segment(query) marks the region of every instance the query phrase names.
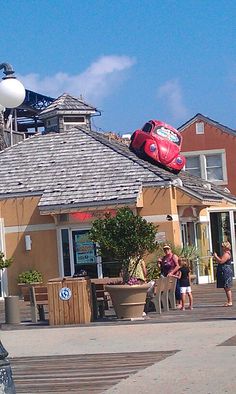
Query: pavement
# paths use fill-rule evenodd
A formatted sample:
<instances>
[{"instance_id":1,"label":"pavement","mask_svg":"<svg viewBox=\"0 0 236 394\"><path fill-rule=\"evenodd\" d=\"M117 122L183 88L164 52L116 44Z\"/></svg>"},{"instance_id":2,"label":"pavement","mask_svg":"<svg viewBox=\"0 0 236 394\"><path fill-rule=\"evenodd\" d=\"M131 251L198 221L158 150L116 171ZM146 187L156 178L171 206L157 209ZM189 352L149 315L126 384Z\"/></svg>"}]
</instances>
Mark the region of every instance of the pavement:
<instances>
[{"instance_id":1,"label":"pavement","mask_svg":"<svg viewBox=\"0 0 236 394\"><path fill-rule=\"evenodd\" d=\"M11 330L1 331L1 339L4 346L8 351L10 357L44 356L51 355L95 354L125 352L129 358L129 352L176 351L176 353L142 370L119 383L106 391L107 394L114 393L141 393L160 392L166 394L173 394L194 393L209 394L236 393L236 317L230 317L229 319L225 318L213 321L164 323L159 324L147 321L143 324L137 324L133 322L123 325L99 325L89 326L45 327L29 330Z\"/></svg>"}]
</instances>

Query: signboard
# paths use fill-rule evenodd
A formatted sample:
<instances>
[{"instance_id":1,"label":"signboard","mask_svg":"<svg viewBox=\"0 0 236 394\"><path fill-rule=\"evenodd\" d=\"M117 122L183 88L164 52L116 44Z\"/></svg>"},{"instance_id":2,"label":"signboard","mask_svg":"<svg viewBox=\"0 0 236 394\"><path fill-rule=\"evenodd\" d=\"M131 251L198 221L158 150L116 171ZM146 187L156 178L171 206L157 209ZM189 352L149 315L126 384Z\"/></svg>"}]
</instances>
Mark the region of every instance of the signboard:
<instances>
[{"instance_id":1,"label":"signboard","mask_svg":"<svg viewBox=\"0 0 236 394\"><path fill-rule=\"evenodd\" d=\"M114 209L103 210L89 211L76 212L72 213L69 214L69 218L70 222L90 222L96 219L100 218L104 218L108 216L110 216L112 217L116 215L116 210Z\"/></svg>"},{"instance_id":2,"label":"signboard","mask_svg":"<svg viewBox=\"0 0 236 394\"><path fill-rule=\"evenodd\" d=\"M77 230L73 236L75 255L75 264L92 264L96 263L95 246L95 244L89 239L88 235L88 231L85 231L77 232Z\"/></svg>"}]
</instances>

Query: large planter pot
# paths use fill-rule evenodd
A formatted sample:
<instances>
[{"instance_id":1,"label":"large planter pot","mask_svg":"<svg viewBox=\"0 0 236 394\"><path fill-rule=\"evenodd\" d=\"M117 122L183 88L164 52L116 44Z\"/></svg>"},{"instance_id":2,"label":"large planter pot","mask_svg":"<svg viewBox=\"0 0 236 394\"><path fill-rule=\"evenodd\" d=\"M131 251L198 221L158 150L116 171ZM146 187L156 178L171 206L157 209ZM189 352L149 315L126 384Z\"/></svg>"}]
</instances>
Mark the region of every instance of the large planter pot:
<instances>
[{"instance_id":1,"label":"large planter pot","mask_svg":"<svg viewBox=\"0 0 236 394\"><path fill-rule=\"evenodd\" d=\"M146 297L149 286L147 283L143 285L106 285L105 287L106 291L110 294L112 301L113 306L118 319L125 319L138 318L142 317L143 312L146 301Z\"/></svg>"}]
</instances>

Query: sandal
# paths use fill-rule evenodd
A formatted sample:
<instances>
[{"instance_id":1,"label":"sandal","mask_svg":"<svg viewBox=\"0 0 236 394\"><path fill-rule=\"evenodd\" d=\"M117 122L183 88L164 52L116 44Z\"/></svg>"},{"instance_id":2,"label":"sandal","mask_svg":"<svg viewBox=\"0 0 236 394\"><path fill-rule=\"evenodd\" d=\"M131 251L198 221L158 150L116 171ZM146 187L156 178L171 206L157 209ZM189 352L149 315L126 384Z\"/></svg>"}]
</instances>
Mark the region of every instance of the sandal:
<instances>
[{"instance_id":1,"label":"sandal","mask_svg":"<svg viewBox=\"0 0 236 394\"><path fill-rule=\"evenodd\" d=\"M226 307L230 307L234 305L231 303L226 302L223 306Z\"/></svg>"}]
</instances>

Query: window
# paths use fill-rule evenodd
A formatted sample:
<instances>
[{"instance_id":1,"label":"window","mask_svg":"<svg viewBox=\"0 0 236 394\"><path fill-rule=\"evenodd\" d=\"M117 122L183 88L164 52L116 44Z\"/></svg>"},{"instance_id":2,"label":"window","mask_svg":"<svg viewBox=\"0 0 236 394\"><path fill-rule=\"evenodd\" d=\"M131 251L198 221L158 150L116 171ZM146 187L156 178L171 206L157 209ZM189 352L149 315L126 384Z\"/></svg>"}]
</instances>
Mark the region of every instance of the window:
<instances>
[{"instance_id":1,"label":"window","mask_svg":"<svg viewBox=\"0 0 236 394\"><path fill-rule=\"evenodd\" d=\"M143 126L142 131L149 133L152 129L152 124L151 123L147 123Z\"/></svg>"},{"instance_id":2,"label":"window","mask_svg":"<svg viewBox=\"0 0 236 394\"><path fill-rule=\"evenodd\" d=\"M186 157L186 165L185 167L186 171L187 171L196 176L197 176L201 177L200 160L200 156L189 156L191 157Z\"/></svg>"},{"instance_id":3,"label":"window","mask_svg":"<svg viewBox=\"0 0 236 394\"><path fill-rule=\"evenodd\" d=\"M64 116L63 119L64 123L85 123L85 117L83 116Z\"/></svg>"},{"instance_id":4,"label":"window","mask_svg":"<svg viewBox=\"0 0 236 394\"><path fill-rule=\"evenodd\" d=\"M196 134L204 134L204 123L202 122L197 122L196 125Z\"/></svg>"},{"instance_id":5,"label":"window","mask_svg":"<svg viewBox=\"0 0 236 394\"><path fill-rule=\"evenodd\" d=\"M186 163L185 170L189 172L194 175L199 176L203 179L214 183L215 182L219 184L227 184L227 177L226 164L225 151L223 150L202 151L198 152L189 152L183 153L186 158Z\"/></svg>"},{"instance_id":6,"label":"window","mask_svg":"<svg viewBox=\"0 0 236 394\"><path fill-rule=\"evenodd\" d=\"M223 176L222 163L221 155L220 154L218 155L213 155L205 156L206 162L206 166L207 180L212 181L223 180Z\"/></svg>"}]
</instances>

